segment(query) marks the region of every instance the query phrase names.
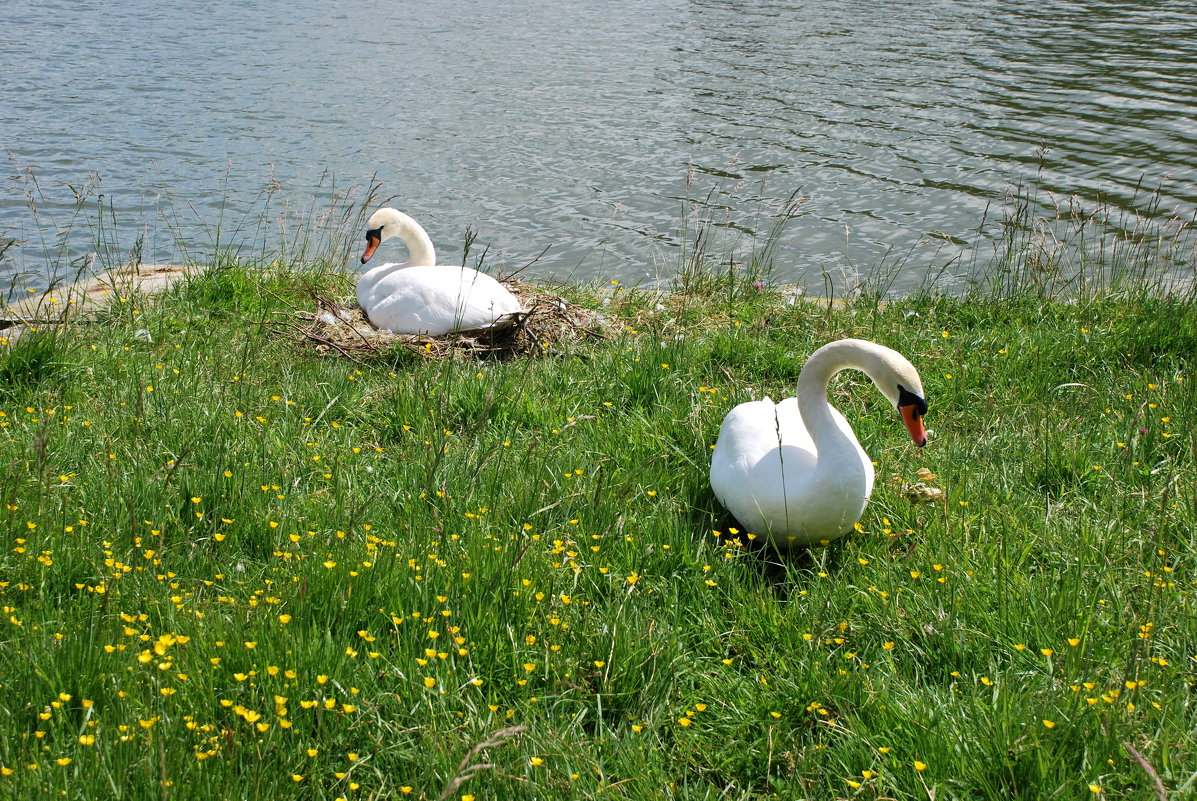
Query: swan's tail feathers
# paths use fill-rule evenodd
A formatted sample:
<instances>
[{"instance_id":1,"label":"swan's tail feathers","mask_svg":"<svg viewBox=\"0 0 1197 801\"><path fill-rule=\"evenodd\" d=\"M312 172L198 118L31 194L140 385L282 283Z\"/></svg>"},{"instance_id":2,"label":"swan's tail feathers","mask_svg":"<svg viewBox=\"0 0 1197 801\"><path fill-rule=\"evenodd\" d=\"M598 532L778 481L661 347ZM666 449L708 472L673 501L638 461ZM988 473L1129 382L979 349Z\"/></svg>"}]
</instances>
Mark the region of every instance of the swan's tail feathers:
<instances>
[{"instance_id":1,"label":"swan's tail feathers","mask_svg":"<svg viewBox=\"0 0 1197 801\"><path fill-rule=\"evenodd\" d=\"M530 312L523 310L507 313L496 318L487 328L502 328L522 325L529 316Z\"/></svg>"},{"instance_id":2,"label":"swan's tail feathers","mask_svg":"<svg viewBox=\"0 0 1197 801\"><path fill-rule=\"evenodd\" d=\"M492 321L471 329L457 329L452 333L466 337L511 327L522 326L526 320L530 316L530 312L522 310L517 312L513 312L502 315Z\"/></svg>"}]
</instances>

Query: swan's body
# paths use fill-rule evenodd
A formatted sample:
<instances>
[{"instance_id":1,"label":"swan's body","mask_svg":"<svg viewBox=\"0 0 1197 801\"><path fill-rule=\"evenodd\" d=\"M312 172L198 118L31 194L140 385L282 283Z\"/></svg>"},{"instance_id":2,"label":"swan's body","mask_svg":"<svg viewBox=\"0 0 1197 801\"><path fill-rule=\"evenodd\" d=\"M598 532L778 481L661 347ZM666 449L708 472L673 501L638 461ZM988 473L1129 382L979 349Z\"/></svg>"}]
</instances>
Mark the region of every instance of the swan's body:
<instances>
[{"instance_id":1,"label":"swan's body","mask_svg":"<svg viewBox=\"0 0 1197 801\"><path fill-rule=\"evenodd\" d=\"M360 261L365 264L382 241L392 237L400 237L408 247L409 259L406 263L383 263L363 273L357 283L358 303L372 324L380 329L395 333L442 335L455 331L488 328L512 322L524 310L514 295L492 277L469 268L457 266L437 266L434 247L426 232L414 219L391 208L381 208L367 222L367 247Z\"/></svg>"},{"instance_id":2,"label":"swan's body","mask_svg":"<svg viewBox=\"0 0 1197 801\"><path fill-rule=\"evenodd\" d=\"M823 346L810 357L800 374L796 396L775 404L769 399L738 404L724 419L712 460L710 479L715 495L749 533L755 533L780 548L832 540L850 531L864 512L874 481L873 466L844 417L826 401L828 381L839 371L852 368L864 371L901 413L914 442L921 447L927 441L921 418L927 409L917 370L898 352L863 340L845 339Z\"/></svg>"}]
</instances>

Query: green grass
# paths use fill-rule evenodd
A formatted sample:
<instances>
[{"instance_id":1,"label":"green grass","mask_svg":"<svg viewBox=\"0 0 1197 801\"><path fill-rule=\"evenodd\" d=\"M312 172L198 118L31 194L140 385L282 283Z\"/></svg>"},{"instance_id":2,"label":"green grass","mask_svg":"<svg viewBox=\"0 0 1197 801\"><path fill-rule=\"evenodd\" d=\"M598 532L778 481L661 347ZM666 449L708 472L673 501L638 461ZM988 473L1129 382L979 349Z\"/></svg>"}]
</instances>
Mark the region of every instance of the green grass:
<instances>
[{"instance_id":1,"label":"green grass","mask_svg":"<svg viewBox=\"0 0 1197 801\"><path fill-rule=\"evenodd\" d=\"M624 323L614 338L514 362L320 359L258 323L310 304L304 286L346 296L350 280L327 270L257 270L224 265L157 299L116 299L101 323L28 334L0 356L0 538L0 797L329 799L342 798L700 798L1154 798L1153 779L1125 747L1137 750L1176 799L1197 794L1197 584L1197 428L1197 307L1185 295L1099 290L1056 300L1036 291L990 291L881 304L864 297L842 306L791 304L752 272L691 270L677 295L578 287L576 294ZM739 400L790 393L803 360L820 344L846 335L874 339L902 351L922 371L933 443L914 450L896 415L861 374L842 374L830 393L877 464L878 482L860 530L824 548L778 556L752 544L714 500L705 475L721 418ZM912 505L900 491L920 467L933 471L947 503ZM494 731L526 726L470 756Z\"/></svg>"}]
</instances>

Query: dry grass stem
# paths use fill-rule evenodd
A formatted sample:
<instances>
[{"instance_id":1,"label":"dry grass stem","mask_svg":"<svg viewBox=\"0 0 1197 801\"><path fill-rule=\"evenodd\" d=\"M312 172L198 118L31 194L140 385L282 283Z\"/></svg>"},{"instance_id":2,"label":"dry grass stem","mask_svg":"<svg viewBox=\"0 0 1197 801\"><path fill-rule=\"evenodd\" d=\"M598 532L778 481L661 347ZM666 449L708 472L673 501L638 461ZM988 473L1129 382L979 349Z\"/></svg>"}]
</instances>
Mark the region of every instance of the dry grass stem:
<instances>
[{"instance_id":1,"label":"dry grass stem","mask_svg":"<svg viewBox=\"0 0 1197 801\"><path fill-rule=\"evenodd\" d=\"M494 765L490 763L475 763L471 764L476 756L486 749L496 747L504 744L509 740L522 734L529 730L527 726L514 726L495 731L485 740L473 746L460 763L453 778L446 786L437 800L442 801L452 796L461 785L470 779L480 771L494 769Z\"/></svg>"},{"instance_id":2,"label":"dry grass stem","mask_svg":"<svg viewBox=\"0 0 1197 801\"><path fill-rule=\"evenodd\" d=\"M1153 787L1156 797L1161 801L1167 801L1167 791L1160 777L1147 760L1140 752L1129 743L1123 743L1123 747L1137 764L1146 772L1153 782Z\"/></svg>"}]
</instances>

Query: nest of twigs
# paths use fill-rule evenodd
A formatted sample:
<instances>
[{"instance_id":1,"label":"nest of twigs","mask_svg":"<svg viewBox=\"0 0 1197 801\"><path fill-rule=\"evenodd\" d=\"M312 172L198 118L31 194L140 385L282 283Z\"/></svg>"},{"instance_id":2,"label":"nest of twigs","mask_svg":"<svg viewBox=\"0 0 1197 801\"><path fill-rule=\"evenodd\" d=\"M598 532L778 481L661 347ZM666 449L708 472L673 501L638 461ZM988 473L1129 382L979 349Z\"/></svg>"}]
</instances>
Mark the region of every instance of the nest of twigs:
<instances>
[{"instance_id":1,"label":"nest of twigs","mask_svg":"<svg viewBox=\"0 0 1197 801\"><path fill-rule=\"evenodd\" d=\"M342 304L311 291L316 311L299 310L295 319L276 319L271 321L277 332L289 337L320 355L349 358L358 361L393 353L398 349L433 358L460 357L494 359L549 355L587 340L607 338L612 323L601 313L574 304L558 295L519 281L503 281L504 285L518 298L526 312L507 316L493 326L484 329L460 331L441 336L398 334L379 330L372 325L356 302Z\"/></svg>"}]
</instances>

